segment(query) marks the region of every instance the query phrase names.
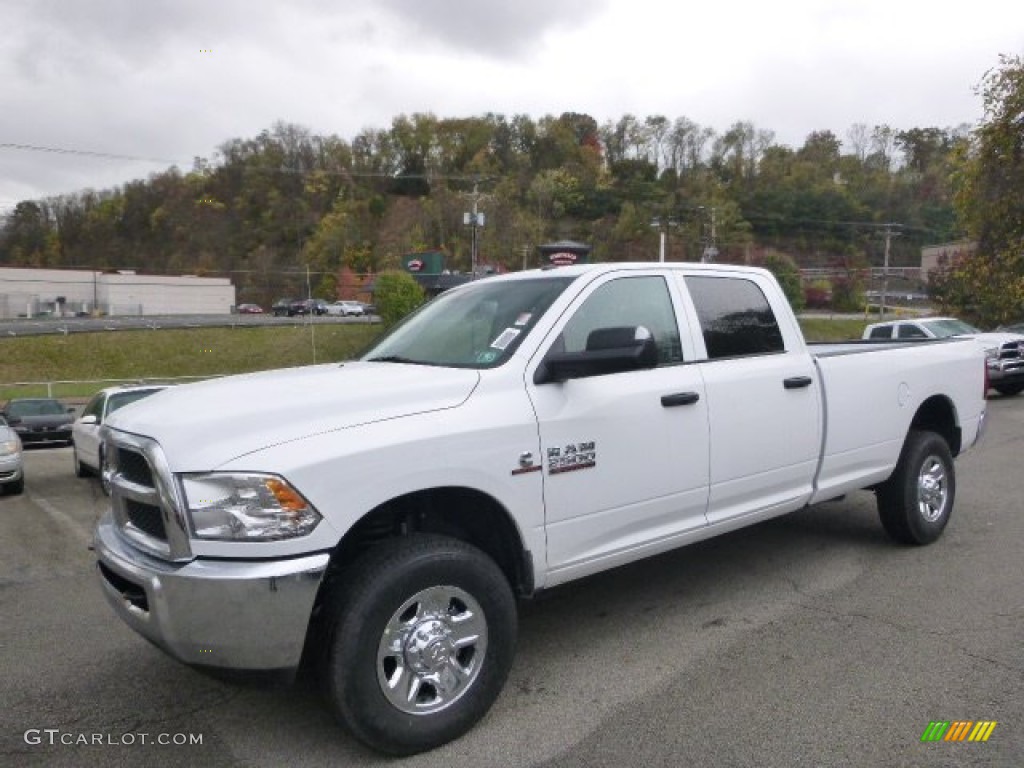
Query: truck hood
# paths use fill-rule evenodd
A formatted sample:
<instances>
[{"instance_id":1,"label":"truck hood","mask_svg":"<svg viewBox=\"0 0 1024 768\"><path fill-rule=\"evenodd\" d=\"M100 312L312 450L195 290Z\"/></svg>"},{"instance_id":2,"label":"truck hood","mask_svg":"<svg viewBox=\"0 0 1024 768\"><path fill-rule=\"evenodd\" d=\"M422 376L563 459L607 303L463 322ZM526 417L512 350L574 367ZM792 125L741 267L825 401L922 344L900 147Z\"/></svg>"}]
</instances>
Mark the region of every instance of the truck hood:
<instances>
[{"instance_id":1,"label":"truck hood","mask_svg":"<svg viewBox=\"0 0 1024 768\"><path fill-rule=\"evenodd\" d=\"M109 417L108 427L152 438L161 444L173 471L200 471L214 469L224 463L260 449L314 435L409 415L456 407L466 400L480 379L476 370L431 367L393 363L354 362L285 369L223 378L172 387L125 407Z\"/></svg>"}]
</instances>

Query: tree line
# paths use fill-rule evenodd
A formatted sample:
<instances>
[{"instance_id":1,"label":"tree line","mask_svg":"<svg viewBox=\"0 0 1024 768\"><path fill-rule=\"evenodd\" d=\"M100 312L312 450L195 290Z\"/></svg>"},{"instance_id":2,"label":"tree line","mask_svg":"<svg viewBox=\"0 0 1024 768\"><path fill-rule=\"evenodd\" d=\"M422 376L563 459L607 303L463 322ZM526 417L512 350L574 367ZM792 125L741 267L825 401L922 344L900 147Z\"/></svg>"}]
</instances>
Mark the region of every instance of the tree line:
<instances>
[{"instance_id":1,"label":"tree line","mask_svg":"<svg viewBox=\"0 0 1024 768\"><path fill-rule=\"evenodd\" d=\"M777 142L773 132L740 120L721 133L683 117L625 115L601 125L590 115L567 112L534 119L526 115L443 118L427 113L397 116L388 128L367 128L350 140L281 121L254 137L226 140L210 158L196 158L190 170L172 168L112 189L79 191L46 199L19 202L0 229L0 265L133 269L153 273L229 274L238 287L239 301L268 302L278 295L304 293L307 279L314 293L334 298L340 272L371 273L397 266L402 253L441 249L453 270L469 270L471 233L463 219L475 199L487 218L477 233L481 262L506 270L536 265L536 245L565 238L591 243L594 260L656 260L662 235L669 260L696 260L712 244L720 261L763 263L767 257L806 266L856 267L882 263L881 225L899 223L901 236L892 242L891 265L917 266L921 247L970 235L969 223L958 215L957 183L978 136L968 126L897 129L886 125L853 124L841 138L829 130L812 131L796 149Z\"/></svg>"}]
</instances>

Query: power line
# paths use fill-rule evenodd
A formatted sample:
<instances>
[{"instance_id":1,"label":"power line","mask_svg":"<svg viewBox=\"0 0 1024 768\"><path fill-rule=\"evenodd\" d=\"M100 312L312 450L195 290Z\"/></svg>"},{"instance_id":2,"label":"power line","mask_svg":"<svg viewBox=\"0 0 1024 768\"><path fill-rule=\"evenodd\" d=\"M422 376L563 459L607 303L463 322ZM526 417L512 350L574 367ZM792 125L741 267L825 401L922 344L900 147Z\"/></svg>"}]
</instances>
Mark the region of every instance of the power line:
<instances>
[{"instance_id":1,"label":"power line","mask_svg":"<svg viewBox=\"0 0 1024 768\"><path fill-rule=\"evenodd\" d=\"M0 143L0 149L10 149L90 157L102 159L121 160L174 165L176 163L170 160L117 154L70 148L51 147L13 143Z\"/></svg>"}]
</instances>

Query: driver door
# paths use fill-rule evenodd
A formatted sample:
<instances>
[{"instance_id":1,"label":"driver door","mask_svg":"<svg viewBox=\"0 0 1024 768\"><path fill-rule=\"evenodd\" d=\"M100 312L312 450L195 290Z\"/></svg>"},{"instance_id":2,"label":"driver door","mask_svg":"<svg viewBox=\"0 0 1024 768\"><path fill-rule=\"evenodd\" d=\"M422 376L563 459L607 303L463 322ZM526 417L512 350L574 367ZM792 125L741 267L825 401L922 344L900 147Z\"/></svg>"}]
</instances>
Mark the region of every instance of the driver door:
<instances>
[{"instance_id":1,"label":"driver door","mask_svg":"<svg viewBox=\"0 0 1024 768\"><path fill-rule=\"evenodd\" d=\"M542 450L549 578L549 585L672 547L680 536L706 525L709 473L707 404L699 366L687 364L695 356L689 334L680 334L675 290L661 273L632 272L607 274L589 286L556 325L527 372L527 390L537 416ZM659 353L656 367L535 384L532 375L546 354L583 352L594 330L642 326L653 335Z\"/></svg>"}]
</instances>

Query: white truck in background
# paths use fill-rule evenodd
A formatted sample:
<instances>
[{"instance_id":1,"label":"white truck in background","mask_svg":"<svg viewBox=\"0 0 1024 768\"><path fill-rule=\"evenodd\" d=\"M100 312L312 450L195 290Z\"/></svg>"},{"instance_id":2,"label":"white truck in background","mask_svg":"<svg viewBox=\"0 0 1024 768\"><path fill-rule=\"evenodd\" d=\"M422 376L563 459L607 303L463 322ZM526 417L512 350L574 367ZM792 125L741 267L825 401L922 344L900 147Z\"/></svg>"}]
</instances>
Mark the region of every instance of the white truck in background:
<instances>
[{"instance_id":1,"label":"white truck in background","mask_svg":"<svg viewBox=\"0 0 1024 768\"><path fill-rule=\"evenodd\" d=\"M304 658L321 674L337 717L364 743L390 754L410 754L442 745L473 727L497 698L513 661L516 634L516 598L862 489L874 489L883 528L902 544L928 544L940 536L953 510L956 487L954 459L980 439L985 418L985 357L974 342L807 344L775 278L764 270L720 265L635 263L576 266L486 278L446 292L393 329L359 360L240 376L168 389L113 415L106 436L112 509L98 523L95 539L100 583L114 610L135 630L186 664L220 670L293 673Z\"/></svg>"},{"instance_id":2,"label":"white truck in background","mask_svg":"<svg viewBox=\"0 0 1024 768\"><path fill-rule=\"evenodd\" d=\"M881 340L918 340L956 337L972 338L982 346L985 354L989 386L1005 396L1015 396L1024 390L1024 335L1007 331L983 332L960 319L949 317L926 317L922 318L907 318L871 324L864 329L862 339Z\"/></svg>"}]
</instances>

